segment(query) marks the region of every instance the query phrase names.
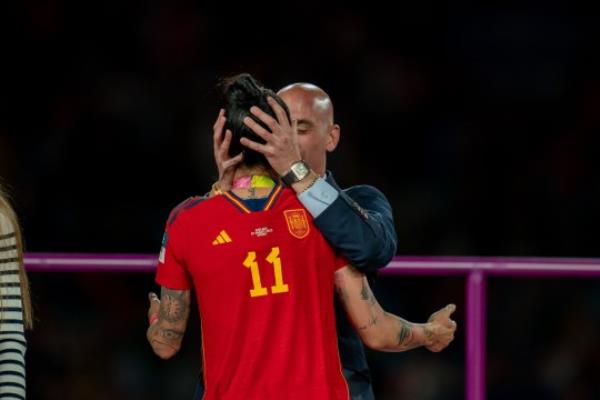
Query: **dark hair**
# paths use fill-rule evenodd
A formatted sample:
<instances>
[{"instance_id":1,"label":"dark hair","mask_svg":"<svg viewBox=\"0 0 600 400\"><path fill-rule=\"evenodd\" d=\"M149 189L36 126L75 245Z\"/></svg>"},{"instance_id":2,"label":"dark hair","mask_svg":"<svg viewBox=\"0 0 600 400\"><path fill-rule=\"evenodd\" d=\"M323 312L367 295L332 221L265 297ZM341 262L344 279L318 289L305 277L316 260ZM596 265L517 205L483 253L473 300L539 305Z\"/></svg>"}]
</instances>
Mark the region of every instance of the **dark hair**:
<instances>
[{"instance_id":1,"label":"dark hair","mask_svg":"<svg viewBox=\"0 0 600 400\"><path fill-rule=\"evenodd\" d=\"M269 165L265 157L261 154L244 146L240 142L240 138L245 137L255 142L264 143L266 142L244 124L243 120L246 116L250 117L268 131L270 132L269 128L250 112L251 106L256 106L277 120L277 117L267 101L268 96L272 97L285 111L289 122L291 122L290 112L287 106L279 96L273 91L265 87L249 74L244 73L224 80L222 84L224 101L225 115L227 119L225 129L229 129L232 133L232 139L229 150L229 155L232 157L244 151L244 159L243 163L248 166L253 166L259 164L266 166Z\"/></svg>"}]
</instances>

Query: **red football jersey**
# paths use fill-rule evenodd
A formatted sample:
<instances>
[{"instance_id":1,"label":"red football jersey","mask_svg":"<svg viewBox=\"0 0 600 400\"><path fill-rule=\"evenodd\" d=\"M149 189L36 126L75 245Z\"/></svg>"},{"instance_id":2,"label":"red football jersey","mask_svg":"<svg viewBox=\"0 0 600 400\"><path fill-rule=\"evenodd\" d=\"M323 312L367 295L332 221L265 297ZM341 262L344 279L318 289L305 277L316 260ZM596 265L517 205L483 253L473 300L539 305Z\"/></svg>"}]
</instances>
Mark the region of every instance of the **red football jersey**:
<instances>
[{"instance_id":1,"label":"red football jersey","mask_svg":"<svg viewBox=\"0 0 600 400\"><path fill-rule=\"evenodd\" d=\"M205 400L267 400L271 399L304 400L347 400L350 396L342 373L338 350L333 303L334 271L348 263L336 254L313 224L311 217L298 200L294 192L279 185L272 191L262 211L252 212L231 192L202 201L190 200L173 213L168 224L156 278L158 284L173 289L195 289L201 320L203 353Z\"/></svg>"}]
</instances>

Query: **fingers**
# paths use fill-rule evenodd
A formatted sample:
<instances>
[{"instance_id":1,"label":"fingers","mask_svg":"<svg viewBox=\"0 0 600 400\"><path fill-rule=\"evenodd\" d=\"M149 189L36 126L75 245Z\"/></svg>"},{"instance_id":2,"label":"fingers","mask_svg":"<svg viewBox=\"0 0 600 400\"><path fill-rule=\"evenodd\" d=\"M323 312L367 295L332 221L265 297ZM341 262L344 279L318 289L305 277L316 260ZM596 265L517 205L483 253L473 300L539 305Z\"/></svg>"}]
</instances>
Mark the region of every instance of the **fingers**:
<instances>
[{"instance_id":1,"label":"fingers","mask_svg":"<svg viewBox=\"0 0 600 400\"><path fill-rule=\"evenodd\" d=\"M225 125L226 119L224 115L225 112L224 109L221 109L218 117L213 127L213 152L217 166L219 166L221 154L221 151L224 139L223 136L223 129Z\"/></svg>"},{"instance_id":2,"label":"fingers","mask_svg":"<svg viewBox=\"0 0 600 400\"><path fill-rule=\"evenodd\" d=\"M457 327L457 323L453 320L449 318L445 318L440 321L438 321L443 327L448 329L452 332L456 331Z\"/></svg>"},{"instance_id":3,"label":"fingers","mask_svg":"<svg viewBox=\"0 0 600 400\"><path fill-rule=\"evenodd\" d=\"M239 153L238 155L228 160L223 163L223 171L227 171L231 168L235 167L238 164L243 160L243 153Z\"/></svg>"},{"instance_id":4,"label":"fingers","mask_svg":"<svg viewBox=\"0 0 600 400\"><path fill-rule=\"evenodd\" d=\"M433 334L430 343L427 347L431 352L439 352L445 348L454 340L457 327L456 322L449 318L449 314L455 311L456 307L454 304L450 304L437 312L434 316L434 320L431 324Z\"/></svg>"},{"instance_id":5,"label":"fingers","mask_svg":"<svg viewBox=\"0 0 600 400\"><path fill-rule=\"evenodd\" d=\"M222 139L222 132L226 121L225 114L225 110L221 109L213 127L213 139L215 150L219 146Z\"/></svg>"},{"instance_id":6,"label":"fingers","mask_svg":"<svg viewBox=\"0 0 600 400\"><path fill-rule=\"evenodd\" d=\"M226 190L227 191L233 189L233 179L237 169L238 164L243 160L243 151L234 157L226 161L221 164L221 169L222 173L219 180L219 184L222 190Z\"/></svg>"},{"instance_id":7,"label":"fingers","mask_svg":"<svg viewBox=\"0 0 600 400\"><path fill-rule=\"evenodd\" d=\"M255 116L267 126L268 126L272 133L275 133L276 130L280 124L280 122L276 120L268 114L266 113L258 107L254 106L250 107L250 112Z\"/></svg>"},{"instance_id":8,"label":"fingers","mask_svg":"<svg viewBox=\"0 0 600 400\"><path fill-rule=\"evenodd\" d=\"M160 306L160 300L156 294L152 292L151 291L148 295L149 301L150 303L148 311L148 318L151 318L152 315L158 315L159 310Z\"/></svg>"},{"instance_id":9,"label":"fingers","mask_svg":"<svg viewBox=\"0 0 600 400\"><path fill-rule=\"evenodd\" d=\"M453 304L448 304L447 306L439 310L432 315L436 319L441 318L439 317L446 318L450 318L450 315L456 310L456 306Z\"/></svg>"},{"instance_id":10,"label":"fingers","mask_svg":"<svg viewBox=\"0 0 600 400\"><path fill-rule=\"evenodd\" d=\"M157 301L155 302L160 302L159 298L158 297L154 292L150 292L148 295L149 299L151 303Z\"/></svg>"},{"instance_id":11,"label":"fingers","mask_svg":"<svg viewBox=\"0 0 600 400\"><path fill-rule=\"evenodd\" d=\"M438 336L431 344L427 346L428 350L432 351L433 352L439 352L448 347L450 343L454 340L454 336L453 332L450 332L450 331L445 333Z\"/></svg>"},{"instance_id":12,"label":"fingers","mask_svg":"<svg viewBox=\"0 0 600 400\"><path fill-rule=\"evenodd\" d=\"M450 316L456 309L456 305L453 304L449 304L443 308L436 313L437 314L442 314L446 316Z\"/></svg>"},{"instance_id":13,"label":"fingers","mask_svg":"<svg viewBox=\"0 0 600 400\"><path fill-rule=\"evenodd\" d=\"M440 309L441 322L443 325L453 330L453 331L456 330L457 325L455 321L450 318L451 314L455 312L456 308L456 304L448 304L446 307L441 310Z\"/></svg>"},{"instance_id":14,"label":"fingers","mask_svg":"<svg viewBox=\"0 0 600 400\"><path fill-rule=\"evenodd\" d=\"M279 104L279 103L272 98L273 97L267 96L267 100L277 117L277 119L280 125L289 125L289 121L287 115L284 110Z\"/></svg>"},{"instance_id":15,"label":"fingers","mask_svg":"<svg viewBox=\"0 0 600 400\"><path fill-rule=\"evenodd\" d=\"M250 149L258 152L268 157L272 154L271 147L265 144L261 144L248 139L244 137L240 138L240 143L244 146Z\"/></svg>"},{"instance_id":16,"label":"fingers","mask_svg":"<svg viewBox=\"0 0 600 400\"><path fill-rule=\"evenodd\" d=\"M246 116L243 120L244 124L260 137L264 140L268 142L271 137L272 137L272 133L267 130L251 118Z\"/></svg>"},{"instance_id":17,"label":"fingers","mask_svg":"<svg viewBox=\"0 0 600 400\"><path fill-rule=\"evenodd\" d=\"M446 306L444 310L444 314L447 318L446 322L445 320L445 325L449 328L454 332L457 328L457 323L453 320L450 318L451 314L455 312L456 308L456 304L450 304Z\"/></svg>"},{"instance_id":18,"label":"fingers","mask_svg":"<svg viewBox=\"0 0 600 400\"><path fill-rule=\"evenodd\" d=\"M160 307L161 305L160 300L156 294L151 292L148 297L149 297L150 305L147 314L148 322L151 327L153 325L158 321L159 317Z\"/></svg>"},{"instance_id":19,"label":"fingers","mask_svg":"<svg viewBox=\"0 0 600 400\"><path fill-rule=\"evenodd\" d=\"M221 161L227 158L228 153L232 138L232 133L228 128L225 133L224 137L221 143L218 148L218 153L220 157Z\"/></svg>"}]
</instances>

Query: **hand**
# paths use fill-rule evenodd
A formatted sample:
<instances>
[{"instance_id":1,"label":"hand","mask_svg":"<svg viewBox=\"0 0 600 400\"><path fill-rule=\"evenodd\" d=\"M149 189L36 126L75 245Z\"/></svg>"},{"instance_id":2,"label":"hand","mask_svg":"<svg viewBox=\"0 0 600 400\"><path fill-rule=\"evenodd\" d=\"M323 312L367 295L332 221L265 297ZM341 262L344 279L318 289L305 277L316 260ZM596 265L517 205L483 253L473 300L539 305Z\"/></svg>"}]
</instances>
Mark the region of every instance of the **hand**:
<instances>
[{"instance_id":1,"label":"hand","mask_svg":"<svg viewBox=\"0 0 600 400\"><path fill-rule=\"evenodd\" d=\"M223 136L223 129L226 123L225 110L221 109L218 117L213 127L213 148L215 160L219 175L217 184L222 191L227 191L231 189L233 185L233 179L236 167L243 159L243 153L241 153L232 158L229 157L229 148L232 138L232 134L230 130L226 130Z\"/></svg>"},{"instance_id":2,"label":"hand","mask_svg":"<svg viewBox=\"0 0 600 400\"><path fill-rule=\"evenodd\" d=\"M438 352L446 348L453 339L457 326L456 322L451 319L450 315L455 311L456 307L454 304L450 304L442 309L432 314L425 325L425 336L426 338L425 347L432 352Z\"/></svg>"},{"instance_id":3,"label":"hand","mask_svg":"<svg viewBox=\"0 0 600 400\"><path fill-rule=\"evenodd\" d=\"M297 138L297 121L290 123L284 110L273 98L269 97L267 99L277 118L276 120L256 106L251 107L250 112L271 129L271 132L264 128L250 117L246 117L243 122L247 126L267 143L263 144L244 138L240 139L241 144L264 155L275 172L280 176L286 173L294 162L301 160L301 156Z\"/></svg>"},{"instance_id":4,"label":"hand","mask_svg":"<svg viewBox=\"0 0 600 400\"><path fill-rule=\"evenodd\" d=\"M148 319L149 323L152 319L153 315L157 316L159 315L160 305L161 304L160 300L156 294L150 291L149 296L149 301L150 303L147 315Z\"/></svg>"}]
</instances>

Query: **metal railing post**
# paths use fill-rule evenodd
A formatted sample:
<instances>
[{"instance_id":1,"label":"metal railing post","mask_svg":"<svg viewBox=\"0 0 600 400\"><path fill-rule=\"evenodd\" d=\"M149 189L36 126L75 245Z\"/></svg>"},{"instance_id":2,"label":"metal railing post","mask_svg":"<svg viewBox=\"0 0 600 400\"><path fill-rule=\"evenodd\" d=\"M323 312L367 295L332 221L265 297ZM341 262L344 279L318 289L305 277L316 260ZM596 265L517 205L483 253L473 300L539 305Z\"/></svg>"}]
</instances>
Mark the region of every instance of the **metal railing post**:
<instances>
[{"instance_id":1,"label":"metal railing post","mask_svg":"<svg viewBox=\"0 0 600 400\"><path fill-rule=\"evenodd\" d=\"M466 284L466 324L465 347L466 373L465 381L466 400L484 400L486 388L486 311L486 300L487 278L482 270L474 270L467 275Z\"/></svg>"}]
</instances>

